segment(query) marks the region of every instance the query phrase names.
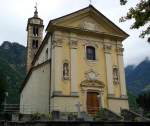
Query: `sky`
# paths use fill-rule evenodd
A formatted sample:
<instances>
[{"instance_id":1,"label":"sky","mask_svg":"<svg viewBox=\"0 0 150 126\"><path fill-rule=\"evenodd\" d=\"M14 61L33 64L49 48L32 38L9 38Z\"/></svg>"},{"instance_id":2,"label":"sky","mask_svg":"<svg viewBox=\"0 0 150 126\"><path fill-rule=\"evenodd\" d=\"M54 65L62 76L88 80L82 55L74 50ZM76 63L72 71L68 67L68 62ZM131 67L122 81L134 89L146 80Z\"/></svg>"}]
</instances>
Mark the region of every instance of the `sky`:
<instances>
[{"instance_id":1,"label":"sky","mask_svg":"<svg viewBox=\"0 0 150 126\"><path fill-rule=\"evenodd\" d=\"M26 46L27 34L26 30L27 22L28 18L32 17L34 12L34 7L37 1L38 7L39 17L43 19L44 21L45 28L50 20L57 18L78 10L84 8L88 6L90 2L89 1L91 0L0 0L0 44L4 41L6 41L17 42ZM124 60L125 66L132 64L138 65L136 64L138 64L147 57L150 57L149 53L150 51L150 44L147 43L147 38L143 39L139 38L140 31L145 28L141 28L137 30L130 30L130 27L133 22L134 21L128 21L123 23L119 23L119 18L125 15L130 7L132 6L134 7L139 0L129 0L126 6L120 6L119 0L92 0L92 5L109 19L126 32L131 36L127 38L127 39L123 41L124 49L125 49L124 54Z\"/></svg>"}]
</instances>

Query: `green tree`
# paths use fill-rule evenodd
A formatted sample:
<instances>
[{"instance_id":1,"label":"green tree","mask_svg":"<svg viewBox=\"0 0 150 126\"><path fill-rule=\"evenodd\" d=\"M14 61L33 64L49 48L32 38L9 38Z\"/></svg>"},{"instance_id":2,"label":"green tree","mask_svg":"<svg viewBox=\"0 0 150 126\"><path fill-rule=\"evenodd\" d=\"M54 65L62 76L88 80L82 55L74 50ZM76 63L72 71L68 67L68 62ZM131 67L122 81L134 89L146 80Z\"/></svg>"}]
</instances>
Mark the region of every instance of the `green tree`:
<instances>
[{"instance_id":1,"label":"green tree","mask_svg":"<svg viewBox=\"0 0 150 126\"><path fill-rule=\"evenodd\" d=\"M5 99L5 95L7 86L6 80L4 76L5 75L0 74L0 111L2 108L1 104L3 103Z\"/></svg>"},{"instance_id":2,"label":"green tree","mask_svg":"<svg viewBox=\"0 0 150 126\"><path fill-rule=\"evenodd\" d=\"M141 38L144 38L146 35L148 38L148 42L150 42L150 35L149 37L150 31L150 24L149 26L150 20L150 0L140 0L136 5L135 7L131 7L127 13L126 16L120 18L120 22L122 22L133 19L134 21L134 23L132 24L130 28L133 29L138 29L143 26L147 27L146 28L145 31L144 29L140 35ZM125 5L127 2L127 0L120 0L120 4L123 5Z\"/></svg>"},{"instance_id":3,"label":"green tree","mask_svg":"<svg viewBox=\"0 0 150 126\"><path fill-rule=\"evenodd\" d=\"M140 94L136 100L139 106L139 107L143 108L145 115L149 113L150 113L150 92L145 92L147 93Z\"/></svg>"}]
</instances>

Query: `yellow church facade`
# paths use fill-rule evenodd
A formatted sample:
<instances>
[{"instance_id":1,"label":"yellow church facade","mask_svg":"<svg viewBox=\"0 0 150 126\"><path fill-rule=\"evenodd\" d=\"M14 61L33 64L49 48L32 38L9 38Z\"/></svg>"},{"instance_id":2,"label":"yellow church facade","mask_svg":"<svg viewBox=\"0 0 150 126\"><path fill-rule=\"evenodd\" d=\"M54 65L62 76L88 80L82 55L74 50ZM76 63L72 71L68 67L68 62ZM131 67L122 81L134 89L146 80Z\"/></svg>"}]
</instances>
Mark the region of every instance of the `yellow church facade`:
<instances>
[{"instance_id":1,"label":"yellow church facade","mask_svg":"<svg viewBox=\"0 0 150 126\"><path fill-rule=\"evenodd\" d=\"M28 68L28 74L22 86L21 91L20 108L20 112L26 114L30 114L34 112L47 113L55 111L66 112L78 112L77 104L80 106L80 111L86 112L90 114L96 113L102 108L106 108L114 112L119 113L121 108L129 109L127 93L126 88L124 68L123 59L123 51L124 51L122 43L128 36L126 33L119 28L91 5L88 7L83 9L65 16L55 19L50 21L46 29L47 33L43 41L38 45L36 53L34 57L30 57L34 43L30 40L39 36L32 37L32 33L30 37L30 32L28 29L29 37L28 45L32 44L28 48L28 52L29 58L26 59L32 61L30 68ZM28 22L28 27L32 29L33 25ZM38 18L34 16L33 20L38 20ZM40 26L37 22L36 26L40 28L41 24Z\"/></svg>"}]
</instances>

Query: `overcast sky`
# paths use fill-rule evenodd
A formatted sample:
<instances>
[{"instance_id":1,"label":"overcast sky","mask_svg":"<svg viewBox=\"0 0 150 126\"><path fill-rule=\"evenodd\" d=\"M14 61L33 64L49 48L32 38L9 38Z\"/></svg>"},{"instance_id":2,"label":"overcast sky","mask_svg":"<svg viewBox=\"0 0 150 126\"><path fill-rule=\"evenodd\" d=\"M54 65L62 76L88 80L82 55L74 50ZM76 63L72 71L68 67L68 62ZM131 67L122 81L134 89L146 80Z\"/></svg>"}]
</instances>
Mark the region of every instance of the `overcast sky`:
<instances>
[{"instance_id":1,"label":"overcast sky","mask_svg":"<svg viewBox=\"0 0 150 126\"><path fill-rule=\"evenodd\" d=\"M26 27L28 18L33 16L35 3L37 2L38 3L38 7L39 17L43 19L45 27L46 27L49 21L50 20L65 15L83 8L88 6L89 4L89 0L0 0L0 44L4 41L6 41L17 42L26 46L26 35L27 37L26 31ZM129 21L124 23L119 23L119 17L124 16L129 8L129 7L134 6L140 0L129 0L128 4L125 6L120 6L119 0L92 0L92 5L102 13L113 22L121 28L131 36L123 42L124 44L125 51L124 52L124 59L125 65L133 64L137 64L147 57L150 57L150 44L146 43L146 39L141 39L138 37L141 29L137 30L130 30L130 27L133 21Z\"/></svg>"}]
</instances>

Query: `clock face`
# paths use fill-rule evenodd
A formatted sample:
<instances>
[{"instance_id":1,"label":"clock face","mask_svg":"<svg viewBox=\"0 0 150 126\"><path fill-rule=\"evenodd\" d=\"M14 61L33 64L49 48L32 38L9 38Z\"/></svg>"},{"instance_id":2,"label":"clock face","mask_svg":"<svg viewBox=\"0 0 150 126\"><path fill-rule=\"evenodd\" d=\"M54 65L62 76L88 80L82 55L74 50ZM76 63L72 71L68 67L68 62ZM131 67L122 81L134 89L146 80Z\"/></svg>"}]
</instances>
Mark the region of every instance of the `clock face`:
<instances>
[{"instance_id":1,"label":"clock face","mask_svg":"<svg viewBox=\"0 0 150 126\"><path fill-rule=\"evenodd\" d=\"M93 80L97 79L96 78L96 76L94 72L89 72L91 73L88 73L89 78Z\"/></svg>"}]
</instances>

